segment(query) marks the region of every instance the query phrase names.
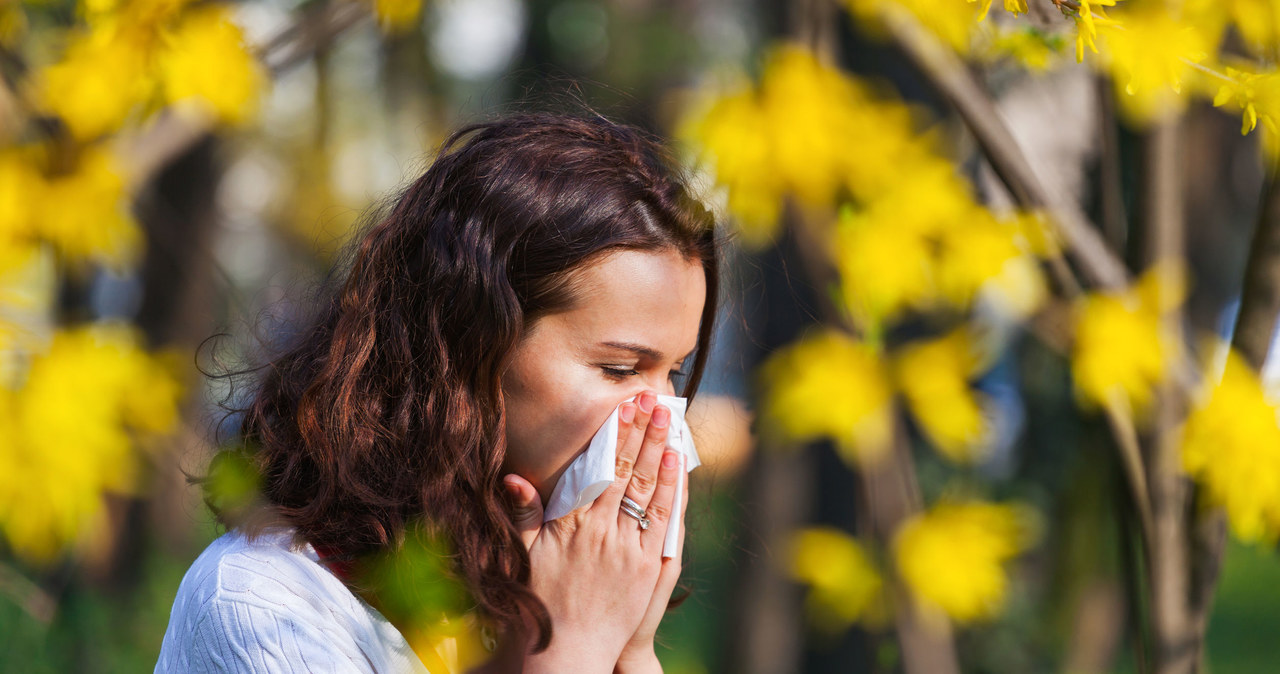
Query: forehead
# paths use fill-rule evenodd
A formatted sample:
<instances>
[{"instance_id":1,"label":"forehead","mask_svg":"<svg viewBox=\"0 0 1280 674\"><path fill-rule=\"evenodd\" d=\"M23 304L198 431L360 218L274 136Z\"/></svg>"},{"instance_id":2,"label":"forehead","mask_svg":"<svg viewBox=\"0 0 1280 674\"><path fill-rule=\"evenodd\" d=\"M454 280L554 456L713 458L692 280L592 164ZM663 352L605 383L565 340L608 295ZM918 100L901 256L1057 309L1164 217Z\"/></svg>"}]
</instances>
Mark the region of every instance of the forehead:
<instances>
[{"instance_id":1,"label":"forehead","mask_svg":"<svg viewBox=\"0 0 1280 674\"><path fill-rule=\"evenodd\" d=\"M642 343L677 359L695 346L706 293L705 277L701 262L687 259L674 251L659 252L624 250L609 254L575 272L573 280L577 302L568 310L545 318L548 322L570 333L571 341L589 347L601 341Z\"/></svg>"}]
</instances>

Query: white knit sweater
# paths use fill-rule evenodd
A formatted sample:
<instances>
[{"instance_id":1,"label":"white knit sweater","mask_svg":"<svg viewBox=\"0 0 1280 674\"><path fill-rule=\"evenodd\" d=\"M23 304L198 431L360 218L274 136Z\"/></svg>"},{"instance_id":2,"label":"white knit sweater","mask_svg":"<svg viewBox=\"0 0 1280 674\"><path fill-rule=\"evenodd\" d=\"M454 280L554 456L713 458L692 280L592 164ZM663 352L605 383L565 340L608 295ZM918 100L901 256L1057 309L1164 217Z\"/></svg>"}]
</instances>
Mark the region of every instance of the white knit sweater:
<instances>
[{"instance_id":1,"label":"white knit sweater","mask_svg":"<svg viewBox=\"0 0 1280 674\"><path fill-rule=\"evenodd\" d=\"M178 589L155 673L242 672L303 672L428 673L399 630L319 563L313 546L292 550L289 531L275 530L265 533L251 544L237 531L228 532L209 545L188 570Z\"/></svg>"}]
</instances>

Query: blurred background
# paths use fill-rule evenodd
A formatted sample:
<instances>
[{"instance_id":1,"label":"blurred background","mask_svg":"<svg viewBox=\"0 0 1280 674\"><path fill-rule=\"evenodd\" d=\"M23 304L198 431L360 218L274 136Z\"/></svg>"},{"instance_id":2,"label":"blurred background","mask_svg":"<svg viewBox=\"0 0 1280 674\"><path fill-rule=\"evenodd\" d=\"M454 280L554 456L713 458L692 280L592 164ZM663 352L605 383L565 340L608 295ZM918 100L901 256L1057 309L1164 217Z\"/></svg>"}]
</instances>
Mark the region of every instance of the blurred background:
<instances>
[{"instance_id":1,"label":"blurred background","mask_svg":"<svg viewBox=\"0 0 1280 674\"><path fill-rule=\"evenodd\" d=\"M1280 4L1264 0L1210 3L911 0L353 0L202 2L179 0L32 0L0 4L0 428L0 670L20 672L124 672L152 670L182 574L220 530L184 474L200 474L236 426L218 404L243 393L204 372L246 364L265 346L287 341L341 246L359 233L365 210L420 174L445 134L464 123L524 109L598 112L670 137L729 234L723 304L709 373L690 416L705 467L695 473L685 580L693 596L663 622L658 653L668 672L1173 672L1163 651L1161 545L1143 518L1173 517L1177 550L1195 550L1196 531L1217 526L1207 563L1174 572L1205 592L1185 604L1188 625L1207 616L1207 640L1192 660L1213 673L1273 671L1274 633L1280 622L1280 443L1271 396L1280 368L1266 360L1275 313L1244 311L1247 270L1271 270L1254 237L1280 215L1273 202L1274 68ZM1232 376L1214 342L1232 341L1243 315L1262 318L1265 347L1246 350L1246 392L1224 402L1209 393ZM1143 283L1143 272L1173 258L1178 281ZM1169 436L1181 450L1169 468L1158 450ZM1161 481L1174 485L1176 507L1161 504ZM1152 326L1173 316L1174 337ZM1073 218L1093 236L1061 227Z\"/></svg>"}]
</instances>

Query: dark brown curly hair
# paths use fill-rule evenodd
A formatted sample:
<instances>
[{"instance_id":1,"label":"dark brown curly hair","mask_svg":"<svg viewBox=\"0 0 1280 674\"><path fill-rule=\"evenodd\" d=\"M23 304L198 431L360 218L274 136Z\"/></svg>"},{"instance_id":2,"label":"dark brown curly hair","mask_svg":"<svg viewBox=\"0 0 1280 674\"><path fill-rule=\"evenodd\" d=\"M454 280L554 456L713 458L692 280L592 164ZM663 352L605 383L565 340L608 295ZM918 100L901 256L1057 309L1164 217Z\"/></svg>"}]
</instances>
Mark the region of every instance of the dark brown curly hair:
<instances>
[{"instance_id":1,"label":"dark brown curly hair","mask_svg":"<svg viewBox=\"0 0 1280 674\"><path fill-rule=\"evenodd\" d=\"M687 176L657 139L635 128L596 116L525 113L467 126L451 134L428 169L374 218L323 289L314 322L291 346L265 359L243 409L236 450L260 477L262 506L247 516L219 512L222 523L254 535L270 522L296 528L296 541L342 552L356 560L399 548L415 522L426 521L452 544L451 566L482 615L506 628L520 629L527 617L536 625L538 651L551 642L548 611L529 587L530 563L502 489L504 407L500 379L520 338L539 317L569 308L576 300L570 273L615 250L674 251L703 265L707 291L692 369L681 393L693 398L705 368L717 298L719 257L714 216L692 195Z\"/></svg>"}]
</instances>

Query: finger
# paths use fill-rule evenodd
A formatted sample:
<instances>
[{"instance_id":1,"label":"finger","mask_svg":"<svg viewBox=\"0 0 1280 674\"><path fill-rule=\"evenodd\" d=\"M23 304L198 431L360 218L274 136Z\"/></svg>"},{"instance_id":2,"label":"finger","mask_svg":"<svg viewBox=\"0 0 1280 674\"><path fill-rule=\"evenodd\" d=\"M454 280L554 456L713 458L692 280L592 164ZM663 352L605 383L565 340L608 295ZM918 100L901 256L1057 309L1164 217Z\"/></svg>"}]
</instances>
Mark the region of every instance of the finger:
<instances>
[{"instance_id":1,"label":"finger","mask_svg":"<svg viewBox=\"0 0 1280 674\"><path fill-rule=\"evenodd\" d=\"M635 501L642 509L647 508L652 498L657 484L659 468L668 435L671 416L669 408L658 404L654 409L649 423L645 431L632 475L625 492L626 496Z\"/></svg>"},{"instance_id":2,"label":"finger","mask_svg":"<svg viewBox=\"0 0 1280 674\"><path fill-rule=\"evenodd\" d=\"M528 481L516 474L508 474L503 481L505 490L512 508L513 520L520 534L521 539L527 549L532 546L540 531L543 523L543 505L535 487Z\"/></svg>"},{"instance_id":3,"label":"finger","mask_svg":"<svg viewBox=\"0 0 1280 674\"><path fill-rule=\"evenodd\" d=\"M667 527L671 517L674 500L677 496L676 483L680 468L679 455L674 451L668 450L663 452L658 476L657 485L652 498L646 508L646 514L651 523L649 529L641 539L646 548L654 546L661 548L664 544ZM625 513L620 516L626 517Z\"/></svg>"},{"instance_id":4,"label":"finger","mask_svg":"<svg viewBox=\"0 0 1280 674\"><path fill-rule=\"evenodd\" d=\"M635 416L624 443L620 437L620 442L617 449L614 481L591 506L590 510L605 512L609 517L618 508L621 498L633 472L635 462L643 437L656 403L656 394L650 391L645 391L635 398ZM622 423L620 410L619 415L620 427Z\"/></svg>"}]
</instances>

